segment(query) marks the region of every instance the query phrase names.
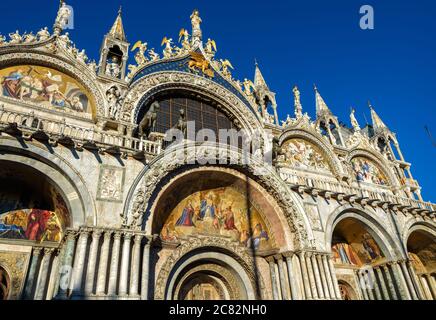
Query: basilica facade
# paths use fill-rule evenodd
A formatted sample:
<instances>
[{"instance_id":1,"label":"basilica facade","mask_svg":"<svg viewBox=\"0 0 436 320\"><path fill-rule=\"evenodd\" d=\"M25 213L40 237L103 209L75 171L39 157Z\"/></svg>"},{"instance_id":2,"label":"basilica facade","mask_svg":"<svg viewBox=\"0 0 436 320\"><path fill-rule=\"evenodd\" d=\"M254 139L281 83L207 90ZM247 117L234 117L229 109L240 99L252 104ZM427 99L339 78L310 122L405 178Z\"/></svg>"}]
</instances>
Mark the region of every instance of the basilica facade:
<instances>
[{"instance_id":1,"label":"basilica facade","mask_svg":"<svg viewBox=\"0 0 436 320\"><path fill-rule=\"evenodd\" d=\"M203 35L201 15L195 9L190 18L190 29L175 30L175 39L164 37L159 51L141 40L129 44L123 27L121 10L103 41L99 61L89 61L84 50L76 48L66 31L72 10L62 0L53 28L44 28L35 33L0 35L0 299L175 300L223 299L326 300L432 300L436 298L436 205L422 199L418 182L414 179L394 134L371 106L372 124L361 127L351 110L349 127L340 122L316 88L314 92L316 119L310 119L302 105L298 86L293 89L293 115L279 121L274 91L269 88L258 65L254 65L254 80L234 80L230 60L217 56L217 43Z\"/></svg>"}]
</instances>

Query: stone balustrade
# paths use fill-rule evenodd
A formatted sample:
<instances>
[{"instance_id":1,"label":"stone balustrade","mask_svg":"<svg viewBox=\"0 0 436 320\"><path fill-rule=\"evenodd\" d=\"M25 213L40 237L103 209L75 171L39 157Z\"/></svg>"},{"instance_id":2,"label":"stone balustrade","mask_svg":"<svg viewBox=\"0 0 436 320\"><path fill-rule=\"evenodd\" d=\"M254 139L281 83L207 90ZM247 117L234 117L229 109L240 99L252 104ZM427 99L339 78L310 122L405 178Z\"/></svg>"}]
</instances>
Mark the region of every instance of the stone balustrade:
<instances>
[{"instance_id":1,"label":"stone balustrade","mask_svg":"<svg viewBox=\"0 0 436 320\"><path fill-rule=\"evenodd\" d=\"M31 112L30 113L8 110L2 105L0 108L0 130L11 135L18 135L28 139L45 140L54 143L58 143L79 148L96 149L110 153L120 153L124 152L138 157L143 158L140 154L158 155L162 150L161 142L145 140L118 133L108 132L98 129L93 126L87 127L67 123L65 119L61 121L38 116Z\"/></svg>"}]
</instances>

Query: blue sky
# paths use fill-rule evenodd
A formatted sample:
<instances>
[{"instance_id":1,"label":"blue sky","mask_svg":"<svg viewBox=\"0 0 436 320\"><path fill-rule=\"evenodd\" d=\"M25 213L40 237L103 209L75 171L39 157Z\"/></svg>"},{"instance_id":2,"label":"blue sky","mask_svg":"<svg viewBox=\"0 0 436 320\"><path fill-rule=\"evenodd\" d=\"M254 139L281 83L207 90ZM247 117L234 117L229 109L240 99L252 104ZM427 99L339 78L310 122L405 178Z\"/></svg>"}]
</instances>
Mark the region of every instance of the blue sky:
<instances>
[{"instance_id":1,"label":"blue sky","mask_svg":"<svg viewBox=\"0 0 436 320\"><path fill-rule=\"evenodd\" d=\"M218 47L217 57L229 59L235 68L234 78L254 78L254 58L258 61L263 74L271 89L277 93L280 118L284 119L287 113L293 113L292 87L295 83L300 87L304 110L314 117L315 104L312 86L314 82L332 111L344 122L348 124L350 106L355 106L358 119L363 126L370 116L366 101L370 100L378 113L387 125L396 133L406 160L412 163L412 172L423 188L423 196L425 200L436 202L435 173L436 150L423 127L428 126L436 141L436 72L436 43L435 39L436 23L436 2L432 0L407 1L403 0L355 1L323 0L254 1L230 0L202 1L175 0L157 1L122 0L86 1L71 0L66 2L75 8L75 29L70 31L71 37L79 49L85 48L89 57L98 60L98 54L103 37L114 21L119 5L123 5L123 16L126 33L131 45L139 39L148 42L150 47L159 48L163 36L170 36L175 40L181 27L190 28L189 16L194 8L198 8L203 20L202 28L204 37L215 39ZM0 1L0 33L5 35L17 29L21 31L35 31L44 26L52 27L59 0L21 0L19 6L7 1ZM375 12L375 30L364 30L359 29L359 8L366 4L372 5Z\"/></svg>"}]
</instances>

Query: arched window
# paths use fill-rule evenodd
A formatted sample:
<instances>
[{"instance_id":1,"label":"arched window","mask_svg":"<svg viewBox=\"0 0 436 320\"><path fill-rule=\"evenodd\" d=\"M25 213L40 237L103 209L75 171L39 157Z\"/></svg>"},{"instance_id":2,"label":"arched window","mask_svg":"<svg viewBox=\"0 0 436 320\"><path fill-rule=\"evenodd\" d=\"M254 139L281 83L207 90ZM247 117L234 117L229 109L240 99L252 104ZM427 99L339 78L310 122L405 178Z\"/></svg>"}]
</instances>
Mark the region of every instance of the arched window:
<instances>
[{"instance_id":1,"label":"arched window","mask_svg":"<svg viewBox=\"0 0 436 320\"><path fill-rule=\"evenodd\" d=\"M212 100L201 96L179 91L168 93L153 97L153 99L147 102L138 115L138 123L140 122L151 105L153 101L158 101L160 106L157 111L156 126L150 130L154 132L165 134L169 129L176 128L180 117L180 110L184 110L186 117L186 121L195 121L195 134L202 129L211 129L215 134L218 142L219 134L219 129L233 129L237 130L237 128L227 115L222 112L219 104Z\"/></svg>"}]
</instances>

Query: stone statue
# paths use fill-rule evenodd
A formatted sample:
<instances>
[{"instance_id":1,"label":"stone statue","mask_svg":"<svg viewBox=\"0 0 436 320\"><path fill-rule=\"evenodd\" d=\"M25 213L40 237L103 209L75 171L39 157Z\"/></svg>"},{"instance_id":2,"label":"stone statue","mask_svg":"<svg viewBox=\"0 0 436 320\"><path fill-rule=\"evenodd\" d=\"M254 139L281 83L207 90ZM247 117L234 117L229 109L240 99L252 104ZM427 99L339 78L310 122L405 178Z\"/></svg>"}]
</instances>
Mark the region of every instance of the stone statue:
<instances>
[{"instance_id":1,"label":"stone statue","mask_svg":"<svg viewBox=\"0 0 436 320\"><path fill-rule=\"evenodd\" d=\"M67 32L63 35L59 36L59 39L62 46L66 49L68 49L71 45L71 40L69 38L69 33Z\"/></svg>"},{"instance_id":2,"label":"stone statue","mask_svg":"<svg viewBox=\"0 0 436 320\"><path fill-rule=\"evenodd\" d=\"M131 51L133 52L134 50L138 49L134 57L136 62L138 66L141 66L145 64L148 60L148 59L145 55L147 48L147 42L142 43L141 41L137 41L133 47Z\"/></svg>"},{"instance_id":3,"label":"stone statue","mask_svg":"<svg viewBox=\"0 0 436 320\"><path fill-rule=\"evenodd\" d=\"M4 44L5 44L6 38L2 35L0 35L0 46Z\"/></svg>"},{"instance_id":4,"label":"stone statue","mask_svg":"<svg viewBox=\"0 0 436 320\"><path fill-rule=\"evenodd\" d=\"M19 44L21 43L23 39L21 35L20 35L18 30L17 29L15 33L11 33L9 34L10 40L9 44Z\"/></svg>"},{"instance_id":5,"label":"stone statue","mask_svg":"<svg viewBox=\"0 0 436 320\"><path fill-rule=\"evenodd\" d=\"M50 34L47 27L45 27L42 29L37 33L38 41L44 41L49 39L50 38Z\"/></svg>"},{"instance_id":6,"label":"stone statue","mask_svg":"<svg viewBox=\"0 0 436 320\"><path fill-rule=\"evenodd\" d=\"M183 133L183 137L186 138L187 128L187 124L185 111L184 109L180 109L180 114L177 125L177 129L178 129Z\"/></svg>"},{"instance_id":7,"label":"stone statue","mask_svg":"<svg viewBox=\"0 0 436 320\"><path fill-rule=\"evenodd\" d=\"M160 58L159 54L154 51L154 48L153 48L151 49L150 49L148 53L149 53L150 61L156 61L160 59Z\"/></svg>"},{"instance_id":8,"label":"stone statue","mask_svg":"<svg viewBox=\"0 0 436 320\"><path fill-rule=\"evenodd\" d=\"M148 138L148 137L152 128L155 127L157 116L157 112L160 107L159 103L156 101L151 104L151 105L149 109L146 113L143 118L139 124L139 130L138 134L141 139L144 135Z\"/></svg>"},{"instance_id":9,"label":"stone statue","mask_svg":"<svg viewBox=\"0 0 436 320\"><path fill-rule=\"evenodd\" d=\"M70 8L66 5L64 1L61 1L61 5L58 11L58 13L55 21L55 25L59 26L62 29L66 28L65 27L69 22L72 12Z\"/></svg>"},{"instance_id":10,"label":"stone statue","mask_svg":"<svg viewBox=\"0 0 436 320\"><path fill-rule=\"evenodd\" d=\"M201 42L202 38L202 33L200 25L201 25L202 21L202 20L199 15L199 11L198 10L194 10L190 17L192 26L192 46L193 46Z\"/></svg>"},{"instance_id":11,"label":"stone statue","mask_svg":"<svg viewBox=\"0 0 436 320\"><path fill-rule=\"evenodd\" d=\"M106 69L105 71L106 75L111 76L117 78L119 78L121 72L120 67L118 61L118 57L114 56L111 58L111 62L107 64Z\"/></svg>"},{"instance_id":12,"label":"stone statue","mask_svg":"<svg viewBox=\"0 0 436 320\"><path fill-rule=\"evenodd\" d=\"M301 103L300 92L297 86L294 86L293 90L294 96L294 100L295 114L296 118L300 118L302 115L302 107Z\"/></svg>"},{"instance_id":13,"label":"stone statue","mask_svg":"<svg viewBox=\"0 0 436 320\"><path fill-rule=\"evenodd\" d=\"M190 42L189 39L189 34L187 30L183 28L182 28L179 33L179 42L183 43L182 44L182 48L183 52L189 52L191 48Z\"/></svg>"},{"instance_id":14,"label":"stone statue","mask_svg":"<svg viewBox=\"0 0 436 320\"><path fill-rule=\"evenodd\" d=\"M36 41L36 37L32 32L28 34L25 34L23 37L23 43L31 43Z\"/></svg>"},{"instance_id":15,"label":"stone statue","mask_svg":"<svg viewBox=\"0 0 436 320\"><path fill-rule=\"evenodd\" d=\"M360 127L357 120L355 116L355 109L353 108L351 108L350 120L353 128L355 132L356 132L360 131Z\"/></svg>"},{"instance_id":16,"label":"stone statue","mask_svg":"<svg viewBox=\"0 0 436 320\"><path fill-rule=\"evenodd\" d=\"M84 49L81 50L81 51L77 53L77 60L83 63L87 63L86 62L88 58L86 54Z\"/></svg>"},{"instance_id":17,"label":"stone statue","mask_svg":"<svg viewBox=\"0 0 436 320\"><path fill-rule=\"evenodd\" d=\"M281 153L282 152L281 149L279 142L279 139L277 137L273 137L272 144L272 159L273 163L276 162L278 157Z\"/></svg>"},{"instance_id":18,"label":"stone statue","mask_svg":"<svg viewBox=\"0 0 436 320\"><path fill-rule=\"evenodd\" d=\"M140 228L142 225L142 220L144 212L144 208L145 198L144 192L141 190L139 191L138 191L135 197L132 207L131 216L132 214L132 219L130 225L131 228L136 229Z\"/></svg>"},{"instance_id":19,"label":"stone statue","mask_svg":"<svg viewBox=\"0 0 436 320\"><path fill-rule=\"evenodd\" d=\"M106 92L106 96L108 103L108 109L109 117L112 119L117 119L119 115L119 113L121 106L121 93L117 87L113 86Z\"/></svg>"},{"instance_id":20,"label":"stone statue","mask_svg":"<svg viewBox=\"0 0 436 320\"><path fill-rule=\"evenodd\" d=\"M243 83L244 89L244 93L248 96L252 96L252 88L253 90L255 89L254 85L252 81L245 78Z\"/></svg>"},{"instance_id":21,"label":"stone statue","mask_svg":"<svg viewBox=\"0 0 436 320\"><path fill-rule=\"evenodd\" d=\"M209 38L205 46L205 52L209 59L212 59L214 56L217 50L216 44L214 40L212 40Z\"/></svg>"},{"instance_id":22,"label":"stone statue","mask_svg":"<svg viewBox=\"0 0 436 320\"><path fill-rule=\"evenodd\" d=\"M164 46L165 44L165 47L163 51L164 58L169 58L171 57L173 53L172 42L173 41L172 38L170 38L164 37L162 41L161 46Z\"/></svg>"},{"instance_id":23,"label":"stone statue","mask_svg":"<svg viewBox=\"0 0 436 320\"><path fill-rule=\"evenodd\" d=\"M228 59L223 60L221 59L220 59L222 70L223 75L227 77L231 77L231 72L230 74L229 68L234 69L232 65Z\"/></svg>"}]
</instances>

